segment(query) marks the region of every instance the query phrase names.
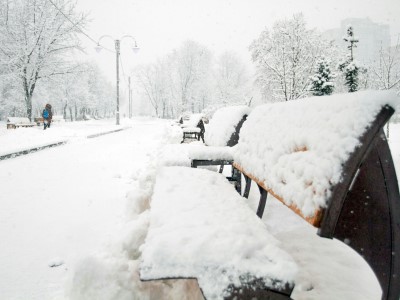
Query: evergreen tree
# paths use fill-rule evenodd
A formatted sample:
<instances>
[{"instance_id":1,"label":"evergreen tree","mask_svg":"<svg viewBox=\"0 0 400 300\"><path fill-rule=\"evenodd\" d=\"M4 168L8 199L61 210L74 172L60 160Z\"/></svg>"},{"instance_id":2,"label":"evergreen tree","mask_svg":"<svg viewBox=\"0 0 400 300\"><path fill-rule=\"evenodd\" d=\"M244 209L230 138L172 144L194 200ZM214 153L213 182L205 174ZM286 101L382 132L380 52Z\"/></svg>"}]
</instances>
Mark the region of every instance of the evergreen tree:
<instances>
[{"instance_id":1,"label":"evergreen tree","mask_svg":"<svg viewBox=\"0 0 400 300\"><path fill-rule=\"evenodd\" d=\"M353 51L357 46L355 45L360 41L355 38L352 26L348 26L347 33L347 37L344 38L344 41L348 43L347 49L349 49L350 53L345 61L339 65L339 70L344 73L345 79L345 83L348 87L348 92L354 92L358 90L359 80L358 76L360 71L360 67L358 65L354 60L354 56Z\"/></svg>"},{"instance_id":2,"label":"evergreen tree","mask_svg":"<svg viewBox=\"0 0 400 300\"><path fill-rule=\"evenodd\" d=\"M321 57L317 62L316 66L316 70L314 75L310 77L311 83L309 89L314 96L320 96L333 94L332 93L334 89L334 84L332 80L335 78L335 74L331 72L330 66L330 62L323 57Z\"/></svg>"}]
</instances>

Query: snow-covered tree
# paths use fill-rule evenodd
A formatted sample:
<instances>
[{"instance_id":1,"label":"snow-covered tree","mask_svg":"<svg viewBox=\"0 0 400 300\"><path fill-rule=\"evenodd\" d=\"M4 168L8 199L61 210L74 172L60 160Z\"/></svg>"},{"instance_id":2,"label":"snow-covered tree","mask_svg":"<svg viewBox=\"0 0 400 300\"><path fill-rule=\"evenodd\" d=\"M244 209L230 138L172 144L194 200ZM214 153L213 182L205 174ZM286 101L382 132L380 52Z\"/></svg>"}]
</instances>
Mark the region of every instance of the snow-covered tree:
<instances>
[{"instance_id":1,"label":"snow-covered tree","mask_svg":"<svg viewBox=\"0 0 400 300\"><path fill-rule=\"evenodd\" d=\"M247 92L247 90L249 79L248 73L245 65L234 52L225 52L218 58L216 68L214 75L215 79L215 97L217 102L224 104L222 105L244 103Z\"/></svg>"},{"instance_id":2,"label":"snow-covered tree","mask_svg":"<svg viewBox=\"0 0 400 300\"><path fill-rule=\"evenodd\" d=\"M6 78L3 76L0 81L0 120L4 120L7 117L15 117L26 116L26 111L24 103L22 90L18 88L17 83L10 78Z\"/></svg>"},{"instance_id":3,"label":"snow-covered tree","mask_svg":"<svg viewBox=\"0 0 400 300\"><path fill-rule=\"evenodd\" d=\"M115 101L114 89L101 72L98 66L93 63L88 62L82 64L78 73L65 74L61 77L53 77L43 80L36 90L33 100L33 106L37 116L40 116L42 110L46 103L50 103L53 108L54 114L63 115L65 119L78 120L82 119L85 115L89 115L93 117L106 117L114 114L116 102Z\"/></svg>"},{"instance_id":4,"label":"snow-covered tree","mask_svg":"<svg viewBox=\"0 0 400 300\"><path fill-rule=\"evenodd\" d=\"M178 96L181 101L180 106L181 112L189 110L194 111L196 106L200 107L202 94L199 90L207 80L210 75L212 56L209 50L205 47L193 41L185 41L179 49L174 51L172 55L169 57L172 61L173 81L173 85Z\"/></svg>"},{"instance_id":5,"label":"snow-covered tree","mask_svg":"<svg viewBox=\"0 0 400 300\"><path fill-rule=\"evenodd\" d=\"M308 94L309 79L315 68L317 58L325 54L329 51L330 45L314 30L310 30L306 28L306 23L302 14L298 14L293 16L290 20L279 21L274 24L272 30L265 29L255 41L251 44L250 49L253 61L256 65L257 73L257 82L263 93L273 92L272 97L287 101L303 97Z\"/></svg>"},{"instance_id":6,"label":"snow-covered tree","mask_svg":"<svg viewBox=\"0 0 400 300\"><path fill-rule=\"evenodd\" d=\"M136 71L136 79L138 85L142 90L145 96L148 100L154 109L157 116L166 117L168 113L168 103L170 96L170 87L169 89L170 82L167 74L168 70L167 65L167 61L159 60L155 63L139 66Z\"/></svg>"},{"instance_id":7,"label":"snow-covered tree","mask_svg":"<svg viewBox=\"0 0 400 300\"><path fill-rule=\"evenodd\" d=\"M330 61L325 58L326 57L321 57L317 62L315 73L314 75L310 77L310 90L314 96L331 95L334 89L334 84L333 79L335 78L335 74L331 72L330 65Z\"/></svg>"},{"instance_id":8,"label":"snow-covered tree","mask_svg":"<svg viewBox=\"0 0 400 300\"><path fill-rule=\"evenodd\" d=\"M338 68L344 75L345 79L345 83L348 88L348 92L356 92L359 88L359 73L364 71L354 59L353 50L358 46L356 45L359 41L354 35L353 27L350 24L347 29L347 36L343 38L345 42L349 43L347 47L350 53L347 56L346 60L341 63Z\"/></svg>"},{"instance_id":9,"label":"snow-covered tree","mask_svg":"<svg viewBox=\"0 0 400 300\"><path fill-rule=\"evenodd\" d=\"M56 0L52 2L45 0L0 0L0 62L3 72L19 81L24 94L27 116L32 119L32 97L39 81L51 77L73 72L76 65L70 63L66 58L66 54L75 49L79 49L79 40L77 35L85 24L85 17L75 12L75 3L69 0Z\"/></svg>"}]
</instances>

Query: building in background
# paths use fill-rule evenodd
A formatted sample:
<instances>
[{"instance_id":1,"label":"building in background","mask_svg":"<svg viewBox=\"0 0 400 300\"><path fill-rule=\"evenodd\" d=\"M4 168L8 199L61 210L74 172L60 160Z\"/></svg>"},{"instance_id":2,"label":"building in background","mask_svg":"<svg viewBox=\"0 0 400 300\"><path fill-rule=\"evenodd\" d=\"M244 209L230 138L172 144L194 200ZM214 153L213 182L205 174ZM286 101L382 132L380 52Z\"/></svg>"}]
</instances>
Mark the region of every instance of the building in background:
<instances>
[{"instance_id":1,"label":"building in background","mask_svg":"<svg viewBox=\"0 0 400 300\"><path fill-rule=\"evenodd\" d=\"M355 37L359 39L359 42L354 52L355 59L364 64L368 65L378 58L380 48L385 49L389 48L391 44L390 35L390 29L389 25L383 24L375 23L368 18L349 18L341 21L341 27L325 31L323 35L326 39L335 41L339 46L341 48L345 49L346 45L342 38L346 36L346 30L350 24L353 28Z\"/></svg>"}]
</instances>

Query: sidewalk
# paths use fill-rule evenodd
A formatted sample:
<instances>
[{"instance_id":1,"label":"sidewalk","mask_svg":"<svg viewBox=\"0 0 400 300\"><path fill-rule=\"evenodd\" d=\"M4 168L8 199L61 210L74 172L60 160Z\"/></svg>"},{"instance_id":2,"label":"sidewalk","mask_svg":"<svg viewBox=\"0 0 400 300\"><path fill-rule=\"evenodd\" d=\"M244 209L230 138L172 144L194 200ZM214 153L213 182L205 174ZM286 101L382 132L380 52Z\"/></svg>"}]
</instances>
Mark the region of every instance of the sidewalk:
<instances>
[{"instance_id":1,"label":"sidewalk","mask_svg":"<svg viewBox=\"0 0 400 300\"><path fill-rule=\"evenodd\" d=\"M8 130L4 127L0 125L0 160L11 158L39 151L48 148L62 145L75 140L80 140L88 138L93 138L107 134L131 128L131 124L117 125L113 124L114 120L109 120L105 121L93 121L66 123L54 123L51 128L44 130L41 126L30 128L20 128L13 130Z\"/></svg>"}]
</instances>

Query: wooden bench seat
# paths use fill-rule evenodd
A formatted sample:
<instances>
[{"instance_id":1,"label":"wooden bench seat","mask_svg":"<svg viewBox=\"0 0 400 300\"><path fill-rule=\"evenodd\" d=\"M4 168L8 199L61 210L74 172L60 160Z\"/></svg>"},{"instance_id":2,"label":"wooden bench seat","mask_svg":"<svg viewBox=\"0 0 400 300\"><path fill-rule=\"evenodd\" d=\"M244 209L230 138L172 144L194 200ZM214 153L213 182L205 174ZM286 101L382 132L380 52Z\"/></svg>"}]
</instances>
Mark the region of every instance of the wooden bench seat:
<instances>
[{"instance_id":1,"label":"wooden bench seat","mask_svg":"<svg viewBox=\"0 0 400 300\"><path fill-rule=\"evenodd\" d=\"M7 120L7 129L15 129L19 127L32 127L36 124L30 122L29 118L23 117L8 117Z\"/></svg>"},{"instance_id":2,"label":"wooden bench seat","mask_svg":"<svg viewBox=\"0 0 400 300\"><path fill-rule=\"evenodd\" d=\"M199 140L201 131L202 130L198 127L184 127L183 129L182 127L183 133L183 139L185 140L190 139L194 139Z\"/></svg>"},{"instance_id":3,"label":"wooden bench seat","mask_svg":"<svg viewBox=\"0 0 400 300\"><path fill-rule=\"evenodd\" d=\"M318 233L321 237L336 238L352 248L364 258L374 272L382 288L382 299L400 299L400 200L398 183L390 151L382 128L393 114L398 98L392 93L370 91L331 97L322 97L272 105L261 106L254 109L242 129L237 151L234 156L234 167L243 174L246 182L243 192L243 197L248 198L252 180L256 183L260 192L260 197L257 215L262 218L268 194L273 196L318 229Z\"/></svg>"},{"instance_id":4,"label":"wooden bench seat","mask_svg":"<svg viewBox=\"0 0 400 300\"><path fill-rule=\"evenodd\" d=\"M163 167L158 173L154 192L151 202L149 231L142 249L142 262L140 268L140 279L147 280L189 278L196 278L206 299L250 299L254 297L258 299L289 299L298 267L289 254L280 249L278 241L270 234L263 223L248 206L246 202L225 179L223 175L208 170L183 167ZM182 185L182 177L186 181Z\"/></svg>"}]
</instances>

